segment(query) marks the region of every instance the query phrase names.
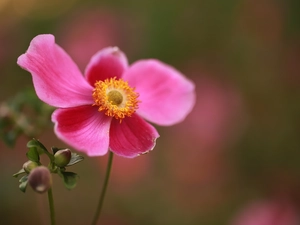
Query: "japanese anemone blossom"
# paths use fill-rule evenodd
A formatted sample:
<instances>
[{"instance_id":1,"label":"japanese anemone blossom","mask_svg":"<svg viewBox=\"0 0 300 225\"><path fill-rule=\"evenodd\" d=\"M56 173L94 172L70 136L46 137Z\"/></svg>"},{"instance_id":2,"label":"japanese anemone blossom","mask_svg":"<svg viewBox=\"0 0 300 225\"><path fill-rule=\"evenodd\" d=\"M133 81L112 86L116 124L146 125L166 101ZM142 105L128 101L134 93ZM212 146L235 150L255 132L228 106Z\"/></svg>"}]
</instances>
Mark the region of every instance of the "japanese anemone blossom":
<instances>
[{"instance_id":1,"label":"japanese anemone blossom","mask_svg":"<svg viewBox=\"0 0 300 225\"><path fill-rule=\"evenodd\" d=\"M91 156L98 156L106 154L109 149L117 155L130 158L146 153L154 148L156 140L159 136L157 130L143 119L161 125L172 125L183 120L193 107L195 101L194 84L172 67L154 59L140 60L129 66L125 54L116 47L107 47L96 53L86 67L84 77L70 57L62 48L55 43L54 35L37 35L31 42L27 52L18 58L18 65L31 73L36 93L42 101L57 108L52 115L52 120L55 124L55 133L59 138L75 148Z\"/></svg>"}]
</instances>

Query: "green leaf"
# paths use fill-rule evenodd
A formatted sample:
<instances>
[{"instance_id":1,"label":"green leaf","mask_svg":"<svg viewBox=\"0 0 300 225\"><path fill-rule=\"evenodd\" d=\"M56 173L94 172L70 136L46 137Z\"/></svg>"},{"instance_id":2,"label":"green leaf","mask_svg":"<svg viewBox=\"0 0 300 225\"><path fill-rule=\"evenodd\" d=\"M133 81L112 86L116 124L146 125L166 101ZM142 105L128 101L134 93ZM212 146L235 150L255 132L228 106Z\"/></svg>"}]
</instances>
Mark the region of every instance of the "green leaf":
<instances>
[{"instance_id":1,"label":"green leaf","mask_svg":"<svg viewBox=\"0 0 300 225\"><path fill-rule=\"evenodd\" d=\"M19 182L23 182L28 180L28 175L26 175L22 177L19 181Z\"/></svg>"},{"instance_id":2,"label":"green leaf","mask_svg":"<svg viewBox=\"0 0 300 225\"><path fill-rule=\"evenodd\" d=\"M27 144L27 147L30 148L34 147L36 148L39 155L43 154L44 153L48 156L51 161L55 160L54 159L54 157L47 149L42 143L35 139L30 140Z\"/></svg>"},{"instance_id":3,"label":"green leaf","mask_svg":"<svg viewBox=\"0 0 300 225\"><path fill-rule=\"evenodd\" d=\"M28 175L26 175L22 177L19 181L20 182L19 189L23 192L25 193L26 191L27 186L28 182Z\"/></svg>"},{"instance_id":4,"label":"green leaf","mask_svg":"<svg viewBox=\"0 0 300 225\"><path fill-rule=\"evenodd\" d=\"M51 124L50 116L54 109L48 105L39 100L33 88L30 88L25 90L21 90L19 93L3 102L0 102L0 137L9 147L13 147L15 144L17 139L20 135L24 135L29 138L37 136L46 128Z\"/></svg>"},{"instance_id":5,"label":"green leaf","mask_svg":"<svg viewBox=\"0 0 300 225\"><path fill-rule=\"evenodd\" d=\"M26 173L24 169L22 168L21 170L14 174L13 173L13 177L18 177L18 175Z\"/></svg>"},{"instance_id":6,"label":"green leaf","mask_svg":"<svg viewBox=\"0 0 300 225\"><path fill-rule=\"evenodd\" d=\"M84 159L84 157L80 155L77 154L77 153L73 153L72 152L70 161L67 165L67 166L71 166L77 163L78 163Z\"/></svg>"},{"instance_id":7,"label":"green leaf","mask_svg":"<svg viewBox=\"0 0 300 225\"><path fill-rule=\"evenodd\" d=\"M47 149L42 143L35 139L30 140L27 144L27 147L30 148L34 147L37 148L39 154L45 153L49 153Z\"/></svg>"},{"instance_id":8,"label":"green leaf","mask_svg":"<svg viewBox=\"0 0 300 225\"><path fill-rule=\"evenodd\" d=\"M36 147L30 147L27 153L26 154L27 158L31 161L38 163L39 163L40 159L39 154Z\"/></svg>"},{"instance_id":9,"label":"green leaf","mask_svg":"<svg viewBox=\"0 0 300 225\"><path fill-rule=\"evenodd\" d=\"M19 129L15 128L13 129L8 126L9 127L2 129L1 127L0 130L0 137L4 142L7 146L11 148L14 147L18 137L19 137L20 133L21 133ZM10 129L12 130L9 130Z\"/></svg>"},{"instance_id":10,"label":"green leaf","mask_svg":"<svg viewBox=\"0 0 300 225\"><path fill-rule=\"evenodd\" d=\"M61 172L61 174L62 174L65 187L70 190L71 189L75 188L77 183L77 181L79 178L79 177L76 173L70 172Z\"/></svg>"}]
</instances>

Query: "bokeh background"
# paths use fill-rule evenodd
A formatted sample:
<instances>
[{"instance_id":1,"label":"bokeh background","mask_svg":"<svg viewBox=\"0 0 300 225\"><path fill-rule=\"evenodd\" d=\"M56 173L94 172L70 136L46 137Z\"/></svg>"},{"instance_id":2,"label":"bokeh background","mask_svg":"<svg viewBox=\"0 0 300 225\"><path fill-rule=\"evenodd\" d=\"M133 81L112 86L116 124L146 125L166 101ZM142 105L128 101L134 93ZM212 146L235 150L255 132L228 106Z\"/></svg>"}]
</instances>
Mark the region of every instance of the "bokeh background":
<instances>
[{"instance_id":1,"label":"bokeh background","mask_svg":"<svg viewBox=\"0 0 300 225\"><path fill-rule=\"evenodd\" d=\"M67 51L83 71L93 53L107 46L117 46L125 52L131 63L142 58L157 58L177 68L196 83L197 100L194 110L183 123L170 127L157 127L161 135L153 152L134 159L125 159L115 156L111 180L99 224L122 225L286 225L300 225L300 98L300 0L187 0L183 1L165 0L142 1L138 0L102 0L0 0L0 116L1 140L0 147L0 224L49 224L47 196L36 194L29 188L25 194L18 190L19 181L11 176L18 171L26 160L26 143L32 134L48 147L66 147L54 136L52 125L48 123L49 109L36 100L34 94L23 93L33 91L31 76L16 65L16 58L26 51L32 38L40 33L50 33L55 35L57 43ZM71 169L81 175L77 187L71 191L66 190L59 178L54 178L54 197L58 224L84 225L91 222L103 180L107 157L90 158L86 157L84 161ZM14 106L18 102L22 107Z\"/></svg>"}]
</instances>

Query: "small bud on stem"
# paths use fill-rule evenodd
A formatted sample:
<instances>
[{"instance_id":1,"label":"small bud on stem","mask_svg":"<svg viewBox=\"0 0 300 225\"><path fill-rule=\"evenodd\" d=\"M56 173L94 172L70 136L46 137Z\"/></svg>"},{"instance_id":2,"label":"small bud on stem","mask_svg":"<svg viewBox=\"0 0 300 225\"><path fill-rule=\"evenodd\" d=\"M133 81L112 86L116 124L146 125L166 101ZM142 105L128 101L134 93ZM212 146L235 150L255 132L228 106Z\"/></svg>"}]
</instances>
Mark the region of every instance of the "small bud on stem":
<instances>
[{"instance_id":1,"label":"small bud on stem","mask_svg":"<svg viewBox=\"0 0 300 225\"><path fill-rule=\"evenodd\" d=\"M28 173L32 172L30 171L39 166L40 165L36 164L38 163L28 160L30 161L25 162L23 165L23 169Z\"/></svg>"},{"instance_id":2,"label":"small bud on stem","mask_svg":"<svg viewBox=\"0 0 300 225\"><path fill-rule=\"evenodd\" d=\"M33 190L39 193L43 193L47 191L51 187L52 183L52 179L51 174L48 168L44 166L40 166L35 168L34 168L30 173L28 177L28 182L30 186L31 186Z\"/></svg>"},{"instance_id":3,"label":"small bud on stem","mask_svg":"<svg viewBox=\"0 0 300 225\"><path fill-rule=\"evenodd\" d=\"M71 151L68 149L62 149L64 150L60 150L55 153L54 158L54 163L59 167L64 167L70 162L71 156Z\"/></svg>"}]
</instances>

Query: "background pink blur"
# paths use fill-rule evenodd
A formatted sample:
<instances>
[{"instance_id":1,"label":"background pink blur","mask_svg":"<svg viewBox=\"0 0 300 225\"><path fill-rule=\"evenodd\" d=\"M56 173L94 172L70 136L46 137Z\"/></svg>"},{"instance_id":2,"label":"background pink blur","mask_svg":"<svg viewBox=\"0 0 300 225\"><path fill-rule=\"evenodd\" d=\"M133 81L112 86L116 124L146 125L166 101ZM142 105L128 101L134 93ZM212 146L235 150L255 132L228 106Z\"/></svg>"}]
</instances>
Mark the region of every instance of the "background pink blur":
<instances>
[{"instance_id":1,"label":"background pink blur","mask_svg":"<svg viewBox=\"0 0 300 225\"><path fill-rule=\"evenodd\" d=\"M147 1L131 0L126 1L68 0L1 0L0 5L0 101L3 102L26 89L33 89L30 74L17 67L16 58L25 52L32 38L41 33L55 34L57 43L68 52L83 72L91 56L103 47L117 46L127 54L130 63L142 58L157 58L175 67L196 83L197 101L193 112L180 124L170 127L157 127L161 135L153 152L134 159L115 158L109 187L100 224L125 225L295 225L300 223L300 99L300 2L296 0L240 0L192 0L182 1L160 0ZM47 196L34 193L29 187L25 195L18 188L18 180L12 177L26 160L26 137L20 136L12 149L0 141L0 223L7 225L48 224L48 213ZM86 225L90 223L95 209L103 180L107 156L95 158L88 158L71 169L80 175L78 186L72 191L66 190L59 178L54 178L54 197L58 224ZM66 147L55 136L51 125L36 137L47 146ZM32 126L40 126L33 122Z\"/></svg>"}]
</instances>

